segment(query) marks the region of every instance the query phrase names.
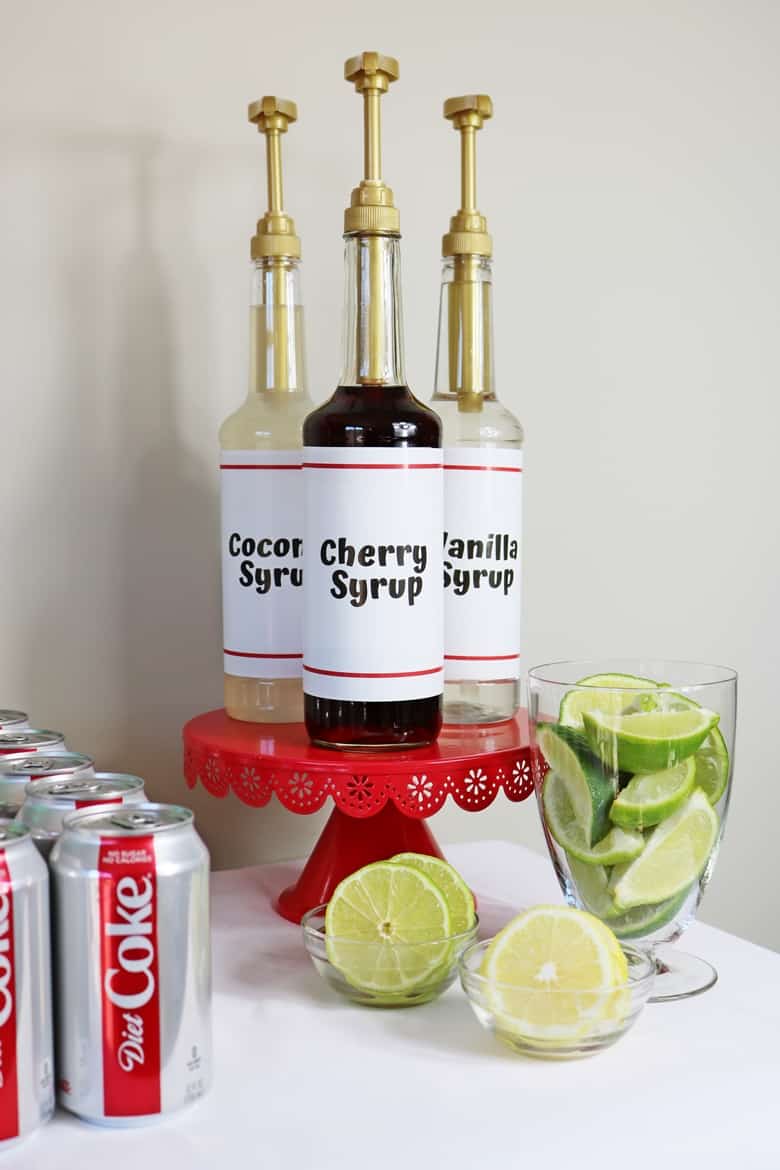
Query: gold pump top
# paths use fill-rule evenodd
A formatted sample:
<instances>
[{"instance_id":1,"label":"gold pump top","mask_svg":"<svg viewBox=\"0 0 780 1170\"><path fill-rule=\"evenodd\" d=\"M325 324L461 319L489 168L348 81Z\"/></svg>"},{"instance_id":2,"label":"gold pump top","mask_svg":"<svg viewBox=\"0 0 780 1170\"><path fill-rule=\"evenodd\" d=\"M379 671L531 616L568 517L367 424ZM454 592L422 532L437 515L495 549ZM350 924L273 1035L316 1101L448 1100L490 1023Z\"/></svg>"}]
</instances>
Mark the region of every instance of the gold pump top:
<instances>
[{"instance_id":1,"label":"gold pump top","mask_svg":"<svg viewBox=\"0 0 780 1170\"><path fill-rule=\"evenodd\" d=\"M265 96L249 105L248 118L266 138L266 154L268 198L268 210L258 222L256 233L251 242L251 258L276 257L299 258L301 254L301 242L295 231L294 220L283 211L283 196L281 150L281 135L287 132L289 124L295 122L298 116L297 108L294 102L272 96Z\"/></svg>"},{"instance_id":2,"label":"gold pump top","mask_svg":"<svg viewBox=\"0 0 780 1170\"><path fill-rule=\"evenodd\" d=\"M397 59L375 52L363 52L345 63L344 76L364 98L364 176L359 186L352 191L351 206L345 210L344 229L346 235L400 235L400 214L393 201L393 191L382 181L381 148L381 96L399 76L399 65Z\"/></svg>"},{"instance_id":3,"label":"gold pump top","mask_svg":"<svg viewBox=\"0 0 780 1170\"><path fill-rule=\"evenodd\" d=\"M492 239L487 230L487 220L477 209L476 194L476 133L493 114L492 100L488 95L478 94L449 98L444 102L443 115L461 135L461 206L450 222L450 230L442 239L443 256L478 255L488 257L492 256Z\"/></svg>"}]
</instances>

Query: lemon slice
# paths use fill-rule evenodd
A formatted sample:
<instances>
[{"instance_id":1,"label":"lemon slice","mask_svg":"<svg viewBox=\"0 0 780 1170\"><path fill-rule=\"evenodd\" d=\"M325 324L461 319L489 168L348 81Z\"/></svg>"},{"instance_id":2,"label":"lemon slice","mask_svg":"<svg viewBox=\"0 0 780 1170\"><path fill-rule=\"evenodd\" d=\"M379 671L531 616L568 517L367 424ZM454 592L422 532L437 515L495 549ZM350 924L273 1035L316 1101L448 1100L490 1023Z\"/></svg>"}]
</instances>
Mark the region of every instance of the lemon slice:
<instances>
[{"instance_id":1,"label":"lemon slice","mask_svg":"<svg viewBox=\"0 0 780 1170\"><path fill-rule=\"evenodd\" d=\"M451 920L446 898L437 885L416 867L390 862L378 862L358 870L340 883L327 906L325 918L326 947L329 960L352 985L362 990L392 994L419 989L451 953Z\"/></svg>"},{"instance_id":2,"label":"lemon slice","mask_svg":"<svg viewBox=\"0 0 780 1170\"><path fill-rule=\"evenodd\" d=\"M635 773L660 771L672 767L697 751L719 721L719 714L700 706L682 709L646 711L621 715L583 712L583 718L586 735L593 749L610 769Z\"/></svg>"},{"instance_id":3,"label":"lemon slice","mask_svg":"<svg viewBox=\"0 0 780 1170\"><path fill-rule=\"evenodd\" d=\"M574 908L542 905L522 913L498 934L486 951L480 973L489 980L491 1008L501 1020L502 1026L520 1035L541 1040L566 1042L589 1032L596 1022L622 1017L624 1002L614 991L627 983L628 973L626 959L612 931L592 915Z\"/></svg>"},{"instance_id":4,"label":"lemon slice","mask_svg":"<svg viewBox=\"0 0 780 1170\"><path fill-rule=\"evenodd\" d=\"M577 688L590 688L590 690L579 689L568 691L562 699L559 714L559 723L575 728L583 728L583 712L601 711L610 714L620 714L636 699L630 692L638 690L654 690L660 685L652 680L626 674L610 673L588 676L579 680L576 685Z\"/></svg>"},{"instance_id":5,"label":"lemon slice","mask_svg":"<svg viewBox=\"0 0 780 1170\"><path fill-rule=\"evenodd\" d=\"M703 871L718 837L719 818L703 791L696 787L682 807L663 822L649 835L644 850L635 861L615 868L609 881L616 906L622 911L647 904L657 904L673 898L687 890Z\"/></svg>"},{"instance_id":6,"label":"lemon slice","mask_svg":"<svg viewBox=\"0 0 780 1170\"><path fill-rule=\"evenodd\" d=\"M474 898L468 886L455 868L442 859L428 855L413 853L401 853L390 859L392 863L405 864L420 871L434 882L446 899L450 914L451 934L456 935L471 929L476 919Z\"/></svg>"}]
</instances>

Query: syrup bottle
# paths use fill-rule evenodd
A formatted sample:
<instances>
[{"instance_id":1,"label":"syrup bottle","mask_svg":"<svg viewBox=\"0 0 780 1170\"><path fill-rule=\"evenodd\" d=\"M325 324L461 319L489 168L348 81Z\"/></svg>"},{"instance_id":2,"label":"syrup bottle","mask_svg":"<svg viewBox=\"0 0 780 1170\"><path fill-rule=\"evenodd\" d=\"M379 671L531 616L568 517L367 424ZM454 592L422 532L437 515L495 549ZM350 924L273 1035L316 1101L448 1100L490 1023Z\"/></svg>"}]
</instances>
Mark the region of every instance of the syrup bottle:
<instances>
[{"instance_id":1,"label":"syrup bottle","mask_svg":"<svg viewBox=\"0 0 780 1170\"><path fill-rule=\"evenodd\" d=\"M456 724L491 723L511 718L519 706L521 595L521 500L523 428L514 416L496 400L494 379L492 308L492 241L476 202L476 133L492 115L492 101L485 94L450 98L444 104L444 115L461 135L461 205L443 239L443 264L434 401L443 421L444 437L445 524L444 529L445 639L444 721Z\"/></svg>"},{"instance_id":2,"label":"syrup bottle","mask_svg":"<svg viewBox=\"0 0 780 1170\"><path fill-rule=\"evenodd\" d=\"M250 376L248 398L223 424L219 434L221 449L222 558L225 709L232 718L254 722L292 722L302 720L302 616L303 542L301 446L301 424L313 405L306 389L303 318L300 282L300 244L292 219L284 212L281 161L281 136L298 116L295 103L269 96L249 105L249 119L266 138L268 207L251 242Z\"/></svg>"},{"instance_id":3,"label":"syrup bottle","mask_svg":"<svg viewBox=\"0 0 780 1170\"><path fill-rule=\"evenodd\" d=\"M345 213L345 285L344 366L340 385L331 398L307 418L304 427L305 538L304 665L305 721L311 740L326 747L376 749L422 746L434 740L441 726L443 611L441 536L443 519L440 420L407 388L404 371L400 279L400 221L391 190L383 183L381 165L380 99L400 73L396 60L368 51L345 63L345 77L364 98L364 176Z\"/></svg>"}]
</instances>

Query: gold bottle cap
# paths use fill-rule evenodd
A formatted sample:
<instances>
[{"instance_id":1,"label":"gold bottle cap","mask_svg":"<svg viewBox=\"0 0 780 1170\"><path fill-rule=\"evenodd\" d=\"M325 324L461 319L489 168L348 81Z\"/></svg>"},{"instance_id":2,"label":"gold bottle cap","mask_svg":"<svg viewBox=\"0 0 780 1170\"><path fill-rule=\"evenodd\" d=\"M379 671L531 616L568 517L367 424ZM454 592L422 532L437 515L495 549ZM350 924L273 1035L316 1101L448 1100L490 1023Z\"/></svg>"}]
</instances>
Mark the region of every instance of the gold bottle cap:
<instances>
[{"instance_id":1,"label":"gold bottle cap","mask_svg":"<svg viewBox=\"0 0 780 1170\"><path fill-rule=\"evenodd\" d=\"M251 255L253 259L275 256L299 258L301 254L301 242L296 233L293 219L283 211L283 197L281 151L281 135L286 133L289 124L297 120L297 108L294 102L271 96L266 96L250 104L248 112L249 121L255 124L266 139L267 182L268 188L268 210L258 222L256 233L251 242Z\"/></svg>"},{"instance_id":2,"label":"gold bottle cap","mask_svg":"<svg viewBox=\"0 0 780 1170\"><path fill-rule=\"evenodd\" d=\"M476 206L476 161L475 140L477 130L482 128L484 121L492 117L493 108L490 96L478 94L455 97L446 100L443 109L444 118L452 122L454 127L461 135L461 206L450 222L450 230L443 238L442 244L443 256L470 255L481 255L487 257L492 256L492 239L487 230L487 222Z\"/></svg>"},{"instance_id":3,"label":"gold bottle cap","mask_svg":"<svg viewBox=\"0 0 780 1170\"><path fill-rule=\"evenodd\" d=\"M394 206L392 190L382 181L380 98L399 76L399 65L396 59L374 52L364 52L345 63L344 75L364 97L364 177L359 186L353 190L350 207L345 210L344 223L345 234L375 235L400 233L400 217L398 209Z\"/></svg>"}]
</instances>

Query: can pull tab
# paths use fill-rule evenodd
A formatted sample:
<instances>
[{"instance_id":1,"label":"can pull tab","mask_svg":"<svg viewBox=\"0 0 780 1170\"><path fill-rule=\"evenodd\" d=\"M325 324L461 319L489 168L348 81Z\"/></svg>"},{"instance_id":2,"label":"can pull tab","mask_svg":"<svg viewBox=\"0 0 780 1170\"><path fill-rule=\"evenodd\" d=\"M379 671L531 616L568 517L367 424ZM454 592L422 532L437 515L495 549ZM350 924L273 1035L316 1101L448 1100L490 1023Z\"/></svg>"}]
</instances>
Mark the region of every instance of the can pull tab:
<instances>
[{"instance_id":1,"label":"can pull tab","mask_svg":"<svg viewBox=\"0 0 780 1170\"><path fill-rule=\"evenodd\" d=\"M144 830L159 824L159 818L157 812L153 810L123 810L114 814L111 818L112 823L121 828L132 831Z\"/></svg>"}]
</instances>

